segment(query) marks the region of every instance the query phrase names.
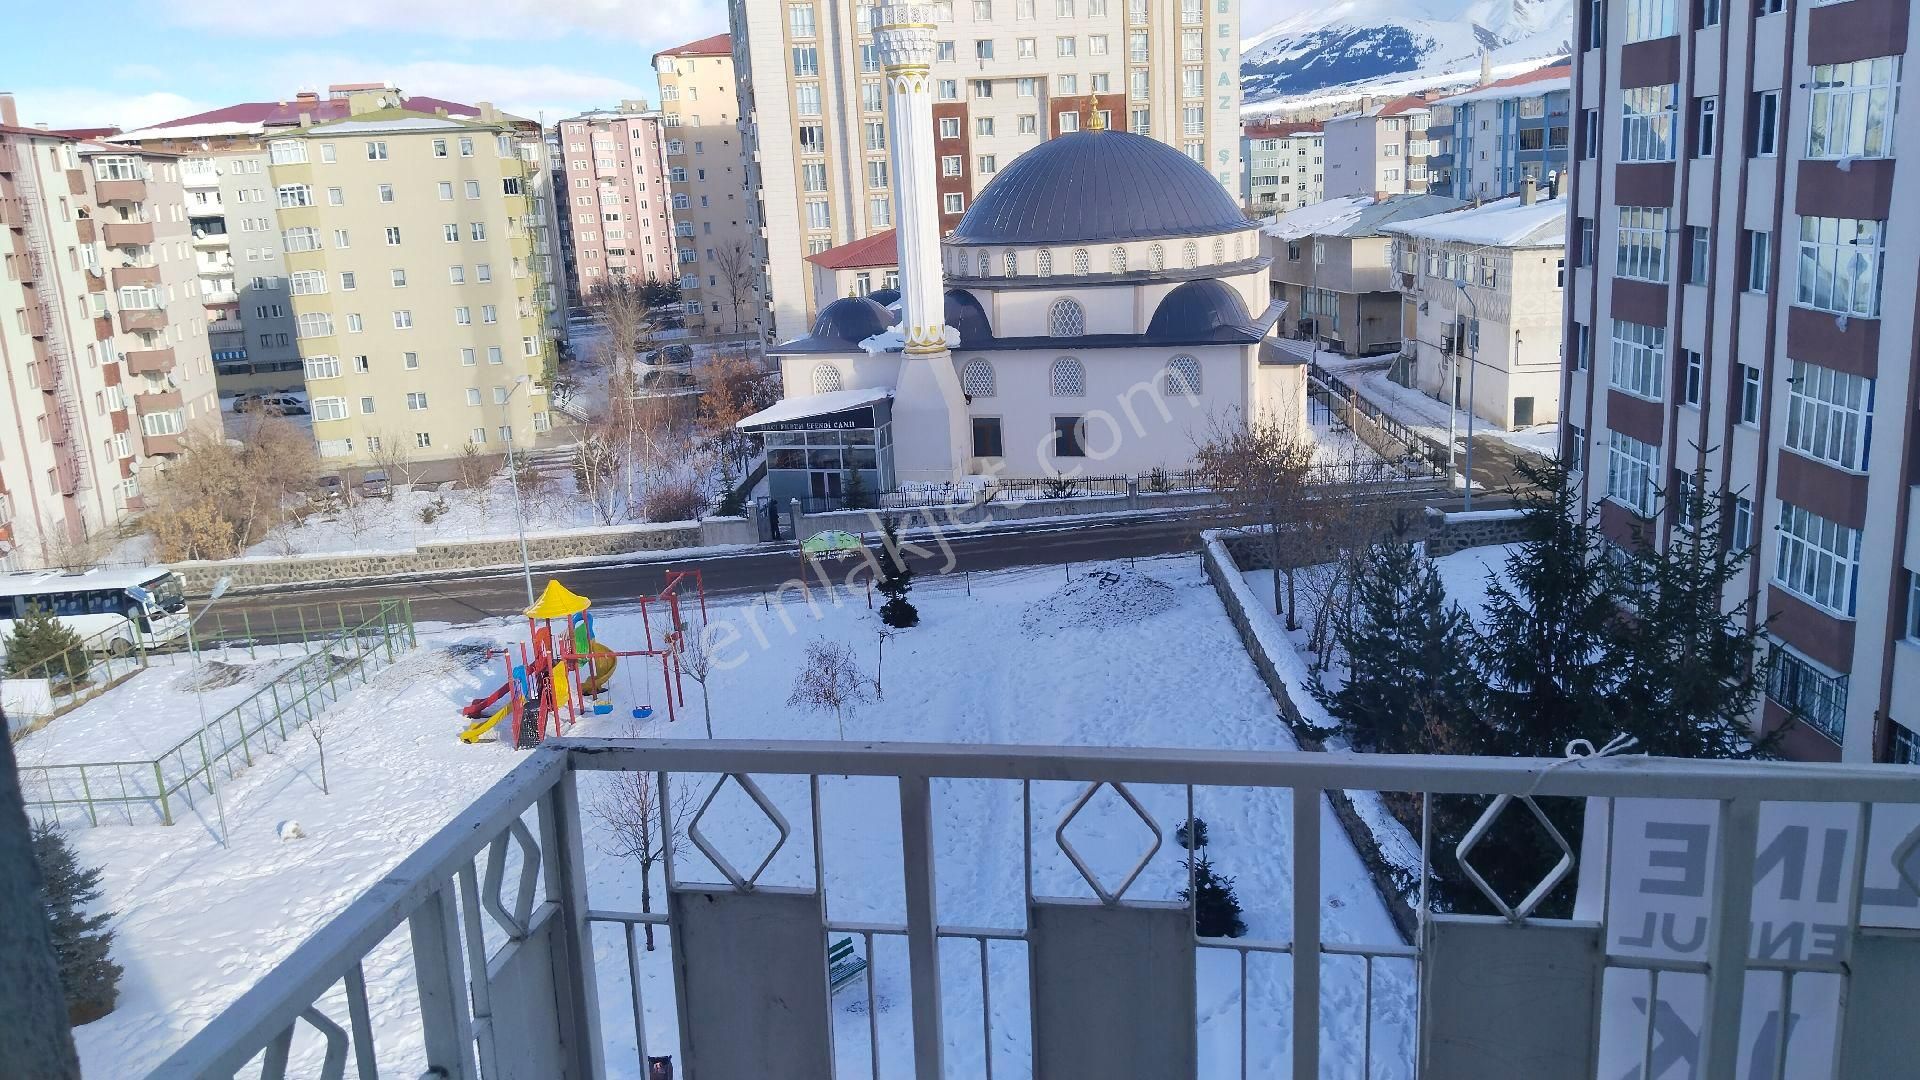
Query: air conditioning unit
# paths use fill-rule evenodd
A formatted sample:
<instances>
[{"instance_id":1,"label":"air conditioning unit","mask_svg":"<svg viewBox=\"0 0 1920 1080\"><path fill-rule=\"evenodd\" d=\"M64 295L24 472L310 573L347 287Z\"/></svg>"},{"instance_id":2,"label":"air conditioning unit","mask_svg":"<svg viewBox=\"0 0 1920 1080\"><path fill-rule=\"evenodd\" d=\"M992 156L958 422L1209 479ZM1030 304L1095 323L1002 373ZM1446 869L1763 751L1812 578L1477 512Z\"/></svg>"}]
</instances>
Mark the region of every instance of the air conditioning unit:
<instances>
[{"instance_id":1,"label":"air conditioning unit","mask_svg":"<svg viewBox=\"0 0 1920 1080\"><path fill-rule=\"evenodd\" d=\"M1427 315L1430 311L1430 301L1422 300L1419 305L1418 311L1422 315Z\"/></svg>"}]
</instances>

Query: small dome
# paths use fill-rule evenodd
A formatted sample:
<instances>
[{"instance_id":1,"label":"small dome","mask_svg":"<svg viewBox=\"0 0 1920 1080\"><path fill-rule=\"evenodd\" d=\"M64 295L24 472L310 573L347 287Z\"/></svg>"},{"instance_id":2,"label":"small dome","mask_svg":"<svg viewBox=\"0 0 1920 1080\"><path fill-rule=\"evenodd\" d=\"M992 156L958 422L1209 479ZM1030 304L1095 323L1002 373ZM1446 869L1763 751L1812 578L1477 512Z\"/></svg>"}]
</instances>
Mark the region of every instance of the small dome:
<instances>
[{"instance_id":1,"label":"small dome","mask_svg":"<svg viewBox=\"0 0 1920 1080\"><path fill-rule=\"evenodd\" d=\"M1084 131L1057 136L1021 154L987 184L946 241L959 245L1095 243L1134 239L1211 235L1256 227L1206 169L1175 148L1150 138L1120 131Z\"/></svg>"},{"instance_id":2,"label":"small dome","mask_svg":"<svg viewBox=\"0 0 1920 1080\"><path fill-rule=\"evenodd\" d=\"M881 288L867 294L868 298L883 306L888 306L900 300L902 295L898 289L888 288Z\"/></svg>"},{"instance_id":3,"label":"small dome","mask_svg":"<svg viewBox=\"0 0 1920 1080\"><path fill-rule=\"evenodd\" d=\"M990 322L978 300L965 290L951 289L945 292L943 317L946 324L959 331L961 348L978 348L990 345L993 337Z\"/></svg>"},{"instance_id":4,"label":"small dome","mask_svg":"<svg viewBox=\"0 0 1920 1080\"><path fill-rule=\"evenodd\" d=\"M820 310L812 330L812 337L825 341L835 341L853 344L886 330L897 320L895 315L869 296L837 299Z\"/></svg>"},{"instance_id":5,"label":"small dome","mask_svg":"<svg viewBox=\"0 0 1920 1080\"><path fill-rule=\"evenodd\" d=\"M1212 340L1233 340L1243 335L1250 320L1247 308L1239 293L1230 286L1217 279L1197 279L1178 286L1165 296L1155 310L1147 331L1148 338L1155 341L1176 342L1202 342Z\"/></svg>"}]
</instances>

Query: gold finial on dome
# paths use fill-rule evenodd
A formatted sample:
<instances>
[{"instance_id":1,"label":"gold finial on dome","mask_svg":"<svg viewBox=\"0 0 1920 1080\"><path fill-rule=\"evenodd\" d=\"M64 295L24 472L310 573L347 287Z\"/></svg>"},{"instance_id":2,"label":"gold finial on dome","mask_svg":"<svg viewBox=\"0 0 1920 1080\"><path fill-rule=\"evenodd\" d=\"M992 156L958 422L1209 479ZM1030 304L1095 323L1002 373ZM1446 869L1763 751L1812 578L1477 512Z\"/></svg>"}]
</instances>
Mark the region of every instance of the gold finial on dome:
<instances>
[{"instance_id":1,"label":"gold finial on dome","mask_svg":"<svg viewBox=\"0 0 1920 1080\"><path fill-rule=\"evenodd\" d=\"M1091 96L1089 103L1089 110L1088 131L1103 131L1107 129L1103 114L1100 109L1100 100L1097 92Z\"/></svg>"}]
</instances>

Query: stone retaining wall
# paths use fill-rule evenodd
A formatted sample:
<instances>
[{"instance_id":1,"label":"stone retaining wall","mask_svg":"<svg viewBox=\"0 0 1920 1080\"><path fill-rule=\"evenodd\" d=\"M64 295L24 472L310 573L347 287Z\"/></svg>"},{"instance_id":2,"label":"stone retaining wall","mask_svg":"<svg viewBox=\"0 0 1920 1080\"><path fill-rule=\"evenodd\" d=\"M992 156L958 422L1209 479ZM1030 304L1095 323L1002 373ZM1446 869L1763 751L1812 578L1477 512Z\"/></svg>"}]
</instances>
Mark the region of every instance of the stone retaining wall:
<instances>
[{"instance_id":1,"label":"stone retaining wall","mask_svg":"<svg viewBox=\"0 0 1920 1080\"><path fill-rule=\"evenodd\" d=\"M1525 520L1522 510L1514 509L1460 513L1446 513L1429 507L1425 516L1427 553L1436 558L1472 547L1512 544L1534 538L1535 529Z\"/></svg>"},{"instance_id":2,"label":"stone retaining wall","mask_svg":"<svg viewBox=\"0 0 1920 1080\"><path fill-rule=\"evenodd\" d=\"M894 517L904 527L951 526L959 529L994 522L1162 510L1176 510L1215 505L1219 500L1210 492L1186 492L1159 494L1137 490L1134 494L1088 496L1008 502L993 501L971 506L963 505L891 510L848 510L799 515L798 534L803 537L825 530L837 529L857 533L879 531L883 517ZM789 507L789 515L798 512Z\"/></svg>"}]
</instances>

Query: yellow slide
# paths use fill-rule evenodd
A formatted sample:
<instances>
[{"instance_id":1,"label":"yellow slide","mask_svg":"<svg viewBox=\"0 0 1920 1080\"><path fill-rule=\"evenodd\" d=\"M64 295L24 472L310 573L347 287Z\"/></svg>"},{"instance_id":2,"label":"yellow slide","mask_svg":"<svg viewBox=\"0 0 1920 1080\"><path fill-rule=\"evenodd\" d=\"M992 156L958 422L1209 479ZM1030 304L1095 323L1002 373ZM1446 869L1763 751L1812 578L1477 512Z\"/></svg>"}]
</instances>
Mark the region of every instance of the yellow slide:
<instances>
[{"instance_id":1,"label":"yellow slide","mask_svg":"<svg viewBox=\"0 0 1920 1080\"><path fill-rule=\"evenodd\" d=\"M602 692L611 680L617 664L617 657L609 650L595 640L589 643L588 655L591 671L590 676L581 683L581 692L583 697L592 697Z\"/></svg>"},{"instance_id":2,"label":"yellow slide","mask_svg":"<svg viewBox=\"0 0 1920 1080\"><path fill-rule=\"evenodd\" d=\"M515 695L508 694L503 705L493 713L476 721L460 732L459 737L463 742L470 744L477 742L513 710L516 699Z\"/></svg>"}]
</instances>

